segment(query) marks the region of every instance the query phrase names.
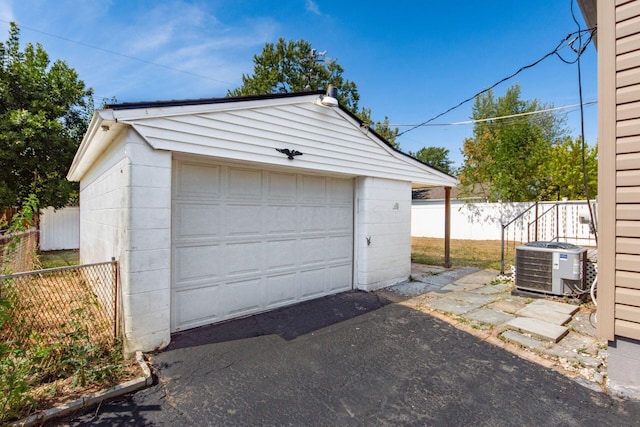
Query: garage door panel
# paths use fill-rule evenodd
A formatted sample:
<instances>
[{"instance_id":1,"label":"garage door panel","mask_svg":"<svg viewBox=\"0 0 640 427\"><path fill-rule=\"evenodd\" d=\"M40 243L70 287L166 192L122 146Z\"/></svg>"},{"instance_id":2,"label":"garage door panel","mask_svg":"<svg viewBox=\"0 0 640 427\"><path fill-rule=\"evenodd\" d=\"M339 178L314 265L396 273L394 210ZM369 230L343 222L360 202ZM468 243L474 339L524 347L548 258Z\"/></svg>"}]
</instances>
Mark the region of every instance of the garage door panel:
<instances>
[{"instance_id":1,"label":"garage door panel","mask_svg":"<svg viewBox=\"0 0 640 427\"><path fill-rule=\"evenodd\" d=\"M207 278L214 279L221 275L221 266L220 262L222 255L222 251L220 245L212 245L208 246L198 246L178 247L174 248L176 284L179 288L182 282L199 278Z\"/></svg>"},{"instance_id":2,"label":"garage door panel","mask_svg":"<svg viewBox=\"0 0 640 427\"><path fill-rule=\"evenodd\" d=\"M351 204L353 197L353 184L351 180L347 179L329 178L329 200L336 202L343 202L347 204Z\"/></svg>"},{"instance_id":3,"label":"garage door panel","mask_svg":"<svg viewBox=\"0 0 640 427\"><path fill-rule=\"evenodd\" d=\"M331 291L345 291L351 289L351 265L350 264L346 265L336 266L329 268L329 287Z\"/></svg>"},{"instance_id":4,"label":"garage door panel","mask_svg":"<svg viewBox=\"0 0 640 427\"><path fill-rule=\"evenodd\" d=\"M176 329L184 329L214 322L222 319L216 314L220 312L219 308L220 292L219 286L208 286L199 288L182 290L174 293L173 309L173 316L175 317Z\"/></svg>"},{"instance_id":5,"label":"garage door panel","mask_svg":"<svg viewBox=\"0 0 640 427\"><path fill-rule=\"evenodd\" d=\"M267 209L267 215L266 230L268 235L281 234L292 234L297 232L298 224L298 210L296 206L276 205L270 205Z\"/></svg>"},{"instance_id":6,"label":"garage door panel","mask_svg":"<svg viewBox=\"0 0 640 427\"><path fill-rule=\"evenodd\" d=\"M267 303L267 308L271 308L295 302L296 298L296 291L297 273L291 273L280 275L267 277L266 281Z\"/></svg>"},{"instance_id":7,"label":"garage door panel","mask_svg":"<svg viewBox=\"0 0 640 427\"><path fill-rule=\"evenodd\" d=\"M259 273L262 268L262 262L263 245L261 241L253 241L249 242L228 243L225 248L225 263L227 276L231 276L241 274Z\"/></svg>"},{"instance_id":8,"label":"garage door panel","mask_svg":"<svg viewBox=\"0 0 640 427\"><path fill-rule=\"evenodd\" d=\"M176 161L174 166L172 253L172 330L176 331L220 321L351 289L353 278L353 180L301 174L287 171L267 171L247 166L213 165Z\"/></svg>"},{"instance_id":9,"label":"garage door panel","mask_svg":"<svg viewBox=\"0 0 640 427\"><path fill-rule=\"evenodd\" d=\"M327 258L332 261L339 261L350 262L352 255L352 250L351 243L352 239L350 235L344 235L342 236L334 236L327 238L327 243L328 249L327 254Z\"/></svg>"},{"instance_id":10,"label":"garage door panel","mask_svg":"<svg viewBox=\"0 0 640 427\"><path fill-rule=\"evenodd\" d=\"M325 294L325 274L326 268L317 268L319 269L308 270L300 272L300 293L299 295L301 299L307 299Z\"/></svg>"},{"instance_id":11,"label":"garage door panel","mask_svg":"<svg viewBox=\"0 0 640 427\"><path fill-rule=\"evenodd\" d=\"M262 233L260 220L262 208L260 204L229 204L226 208L224 218L224 226L228 236L260 236Z\"/></svg>"},{"instance_id":12,"label":"garage door panel","mask_svg":"<svg viewBox=\"0 0 640 427\"><path fill-rule=\"evenodd\" d=\"M232 199L238 199L261 200L262 196L262 173L260 170L239 168L235 168L229 167L227 174L228 175L226 197Z\"/></svg>"},{"instance_id":13,"label":"garage door panel","mask_svg":"<svg viewBox=\"0 0 640 427\"><path fill-rule=\"evenodd\" d=\"M212 204L208 205L191 203L177 203L175 212L176 218L176 233L175 238L189 238L216 237L220 236L221 209L219 204Z\"/></svg>"},{"instance_id":14,"label":"garage door panel","mask_svg":"<svg viewBox=\"0 0 640 427\"><path fill-rule=\"evenodd\" d=\"M266 242L266 255L267 263L266 267L267 271L286 268L295 268L297 264L298 241L294 239L290 240L272 241Z\"/></svg>"},{"instance_id":15,"label":"garage door panel","mask_svg":"<svg viewBox=\"0 0 640 427\"><path fill-rule=\"evenodd\" d=\"M336 231L343 232L352 230L353 219L353 215L352 210L350 206L341 206L337 207L330 207L327 214L329 227L328 226L329 231Z\"/></svg>"},{"instance_id":16,"label":"garage door panel","mask_svg":"<svg viewBox=\"0 0 640 427\"><path fill-rule=\"evenodd\" d=\"M325 262L325 245L326 237L317 237L315 238L303 238L300 242L300 264L304 266L311 264L321 264Z\"/></svg>"},{"instance_id":17,"label":"garage door panel","mask_svg":"<svg viewBox=\"0 0 640 427\"><path fill-rule=\"evenodd\" d=\"M222 308L225 312L225 318L235 317L246 313L259 310L264 302L265 298L262 291L261 278L251 279L228 283L225 287L221 299Z\"/></svg>"},{"instance_id":18,"label":"garage door panel","mask_svg":"<svg viewBox=\"0 0 640 427\"><path fill-rule=\"evenodd\" d=\"M301 176L301 189L300 200L304 202L313 202L322 201L326 200L326 178L322 177L314 176Z\"/></svg>"},{"instance_id":19,"label":"garage door panel","mask_svg":"<svg viewBox=\"0 0 640 427\"><path fill-rule=\"evenodd\" d=\"M293 174L287 174L270 172L268 176L267 196L268 200L284 200L295 201L297 198L297 175Z\"/></svg>"},{"instance_id":20,"label":"garage door panel","mask_svg":"<svg viewBox=\"0 0 640 427\"><path fill-rule=\"evenodd\" d=\"M176 180L176 185L177 193L183 196L187 196L208 197L212 198L220 196L220 190L221 186L220 173L221 168L218 166L207 166L185 163L181 163L178 167L179 169Z\"/></svg>"},{"instance_id":21,"label":"garage door panel","mask_svg":"<svg viewBox=\"0 0 640 427\"><path fill-rule=\"evenodd\" d=\"M300 208L301 212L301 233L313 233L324 232L327 227L327 215L325 206L317 205L312 206L304 206Z\"/></svg>"}]
</instances>

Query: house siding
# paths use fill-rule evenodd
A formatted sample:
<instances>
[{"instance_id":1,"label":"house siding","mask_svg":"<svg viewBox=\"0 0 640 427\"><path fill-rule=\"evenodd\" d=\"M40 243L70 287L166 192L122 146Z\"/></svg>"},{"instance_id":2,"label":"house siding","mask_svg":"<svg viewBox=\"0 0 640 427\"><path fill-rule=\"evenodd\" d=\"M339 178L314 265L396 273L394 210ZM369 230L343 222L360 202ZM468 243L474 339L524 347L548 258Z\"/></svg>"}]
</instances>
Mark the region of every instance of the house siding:
<instances>
[{"instance_id":1,"label":"house siding","mask_svg":"<svg viewBox=\"0 0 640 427\"><path fill-rule=\"evenodd\" d=\"M370 291L394 284L408 279L411 271L410 255L411 251L410 233L411 225L411 183L367 177L362 177L357 179L356 192L356 202L357 206L356 221L356 287L363 290Z\"/></svg>"},{"instance_id":2,"label":"house siding","mask_svg":"<svg viewBox=\"0 0 640 427\"><path fill-rule=\"evenodd\" d=\"M617 337L622 337L640 340L640 284L634 280L640 277L640 219L638 215L640 209L640 1L617 1L615 6L600 4L601 8L614 8L615 69L615 135L613 140L614 174L606 169L607 163L602 164L601 175L614 175L612 186L615 190L612 204L604 207L605 211L613 206L617 207L615 220L614 257L605 256L603 260L613 266L615 285L613 289L614 314L613 334ZM601 138L603 145L608 141ZM604 10L604 17L608 13ZM608 37L605 30L604 37Z\"/></svg>"}]
</instances>

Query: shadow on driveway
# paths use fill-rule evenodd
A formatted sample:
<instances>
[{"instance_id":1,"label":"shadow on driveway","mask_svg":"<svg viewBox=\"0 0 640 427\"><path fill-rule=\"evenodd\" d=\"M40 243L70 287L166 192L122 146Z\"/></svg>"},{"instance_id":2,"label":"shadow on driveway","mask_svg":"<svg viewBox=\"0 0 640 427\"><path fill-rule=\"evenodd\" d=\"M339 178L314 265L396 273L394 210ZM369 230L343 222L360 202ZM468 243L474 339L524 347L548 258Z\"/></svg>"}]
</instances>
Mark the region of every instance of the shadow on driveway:
<instances>
[{"instance_id":1,"label":"shadow on driveway","mask_svg":"<svg viewBox=\"0 0 640 427\"><path fill-rule=\"evenodd\" d=\"M377 309L392 302L388 299L377 294L358 291L352 291L309 301L244 318L201 327L173 334L171 344L162 351L169 351L189 347L268 335L277 335L286 340L290 340L336 323L341 322Z\"/></svg>"}]
</instances>

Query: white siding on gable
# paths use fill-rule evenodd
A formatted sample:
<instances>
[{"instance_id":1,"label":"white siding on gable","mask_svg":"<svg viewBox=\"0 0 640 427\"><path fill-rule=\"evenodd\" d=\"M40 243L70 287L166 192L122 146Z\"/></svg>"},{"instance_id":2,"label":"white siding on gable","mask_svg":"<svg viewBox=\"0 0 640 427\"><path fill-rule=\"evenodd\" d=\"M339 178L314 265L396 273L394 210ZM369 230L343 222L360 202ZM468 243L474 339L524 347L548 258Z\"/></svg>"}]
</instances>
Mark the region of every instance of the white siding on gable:
<instances>
[{"instance_id":1,"label":"white siding on gable","mask_svg":"<svg viewBox=\"0 0 640 427\"><path fill-rule=\"evenodd\" d=\"M224 159L242 160L325 172L378 177L434 185L455 186L455 179L421 164L393 150L373 135L368 129L359 127L357 123L344 112L338 109L319 106L311 101L284 105L180 115L129 119L123 122L130 123L154 148L177 152L212 156ZM304 154L291 161L275 148L296 149Z\"/></svg>"}]
</instances>

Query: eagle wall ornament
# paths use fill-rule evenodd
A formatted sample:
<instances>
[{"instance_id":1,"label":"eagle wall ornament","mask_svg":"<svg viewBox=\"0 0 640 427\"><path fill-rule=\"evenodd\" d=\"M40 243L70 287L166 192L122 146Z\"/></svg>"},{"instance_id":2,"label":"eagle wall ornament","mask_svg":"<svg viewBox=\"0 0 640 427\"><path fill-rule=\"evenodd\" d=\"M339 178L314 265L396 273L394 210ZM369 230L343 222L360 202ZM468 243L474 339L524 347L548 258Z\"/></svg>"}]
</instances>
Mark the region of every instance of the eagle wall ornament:
<instances>
[{"instance_id":1,"label":"eagle wall ornament","mask_svg":"<svg viewBox=\"0 0 640 427\"><path fill-rule=\"evenodd\" d=\"M294 158L294 156L298 156L303 155L303 153L296 150L292 150L284 148L285 149L282 149L276 148L277 151L284 154L288 157L289 160L293 160Z\"/></svg>"}]
</instances>

